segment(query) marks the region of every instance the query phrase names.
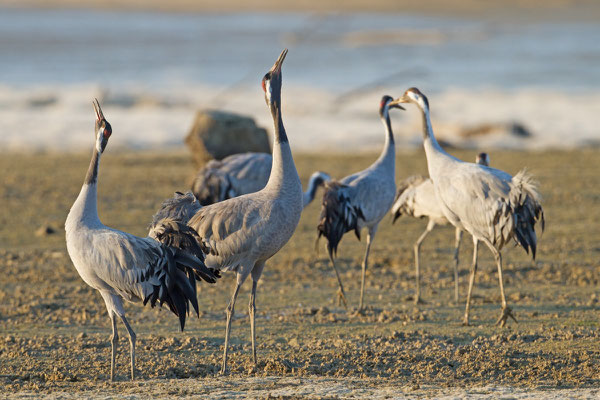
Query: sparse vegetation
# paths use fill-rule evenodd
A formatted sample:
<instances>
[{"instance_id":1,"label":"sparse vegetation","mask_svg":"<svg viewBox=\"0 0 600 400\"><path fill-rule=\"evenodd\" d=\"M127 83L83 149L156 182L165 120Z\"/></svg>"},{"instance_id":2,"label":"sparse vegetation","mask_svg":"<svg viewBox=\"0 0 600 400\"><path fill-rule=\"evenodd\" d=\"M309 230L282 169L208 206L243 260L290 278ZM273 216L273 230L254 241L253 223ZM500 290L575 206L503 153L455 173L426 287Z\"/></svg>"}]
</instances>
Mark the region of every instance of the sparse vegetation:
<instances>
[{"instance_id":1,"label":"sparse vegetation","mask_svg":"<svg viewBox=\"0 0 600 400\"><path fill-rule=\"evenodd\" d=\"M200 285L201 319L191 318L184 333L178 332L177 318L168 311L128 304L128 316L138 335L138 382L127 383L128 347L122 327L117 378L125 383L107 384L110 327L100 295L82 282L67 256L62 224L83 180L90 155L3 154L0 163L0 396L17 392L73 392L154 395L214 394L216 381L221 390L300 387L303 380L334 387L332 379L354 389L391 387L415 393L449 387L483 387L499 385L533 388L597 388L600 384L600 340L598 312L600 308L600 150L553 152L491 151L492 164L513 174L526 165L540 182L548 228L539 242L538 259L533 263L519 247L505 249L507 296L519 323L510 322L504 330L493 325L500 311L496 271L489 252L482 248L472 308L472 327L460 326L464 304L453 304L452 256L453 228L435 229L422 247L422 297L427 303L417 307L412 304L414 285L412 245L427 222L402 217L394 226L384 218L373 247L365 297L368 307L365 316L352 317L334 302L337 284L322 241L319 255L314 250L319 203L307 207L293 239L266 266L257 300L258 370L251 362L246 303L251 285L243 286L232 328L231 375L215 381L222 353L226 303L234 283L234 275L225 273L218 285ZM188 187L195 172L188 154L121 153L109 151L102 161L98 212L106 225L144 236L151 216L163 199ZM313 170L320 169L338 177L371 164L374 154L354 156L296 155L297 165L304 184ZM341 243L340 267L350 303L357 306L360 278L360 260L365 247L348 234ZM420 152L398 154L397 181L412 173L427 173L424 155ZM471 245L466 239L461 252L461 298L465 296ZM452 151L463 159L472 160L476 151ZM325 396L342 395L326 391ZM152 379L152 389L144 384Z\"/></svg>"}]
</instances>

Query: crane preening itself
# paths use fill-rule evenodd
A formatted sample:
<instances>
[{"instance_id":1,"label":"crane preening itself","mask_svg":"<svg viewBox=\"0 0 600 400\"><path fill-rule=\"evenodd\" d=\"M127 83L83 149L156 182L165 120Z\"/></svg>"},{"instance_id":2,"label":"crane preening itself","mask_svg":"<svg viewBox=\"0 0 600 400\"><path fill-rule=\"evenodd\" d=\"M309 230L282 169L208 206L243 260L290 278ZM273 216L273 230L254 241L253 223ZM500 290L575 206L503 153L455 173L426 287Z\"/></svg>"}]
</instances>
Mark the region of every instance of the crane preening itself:
<instances>
[{"instance_id":1,"label":"crane preening itself","mask_svg":"<svg viewBox=\"0 0 600 400\"><path fill-rule=\"evenodd\" d=\"M162 243L150 237L143 238L110 228L101 223L97 210L97 180L100 158L105 149L112 132L111 126L105 118L97 100L94 107L97 116L95 129L96 141L88 171L82 188L67 217L65 225L67 249L73 264L84 281L102 294L112 325L111 380L114 380L116 350L118 341L117 316L124 324L130 337L131 379L135 377L135 350L136 336L125 316L122 300L149 302L151 306L166 303L171 311L179 317L180 326L183 331L190 302L198 315L196 278L215 283L217 277L205 266L202 245L195 231L183 224L166 220L156 221L155 228L159 235L176 231L179 238L187 242L189 251Z\"/></svg>"},{"instance_id":2,"label":"crane preening itself","mask_svg":"<svg viewBox=\"0 0 600 400\"><path fill-rule=\"evenodd\" d=\"M474 252L463 324L468 325L470 301L474 279L477 268L477 245L479 241L484 242L493 254L497 265L502 306L502 312L496 323L504 326L509 317L515 319L506 301L503 282L501 250L512 238L535 258L537 242L535 224L540 220L543 232L545 222L541 202L541 197L531 176L524 170L517 173L514 177L503 171L482 165L462 161L446 153L436 141L431 124L428 99L416 88L409 88L400 99L393 100L392 104L413 103L421 110L423 119L423 138L429 173L437 198L445 216L452 225L471 234L474 242Z\"/></svg>"},{"instance_id":3,"label":"crane preening itself","mask_svg":"<svg viewBox=\"0 0 600 400\"><path fill-rule=\"evenodd\" d=\"M271 172L266 186L258 191L206 206L198 210L188 223L211 249L205 260L207 267L236 272L236 284L230 301L226 309L227 317L223 359L221 372L226 373L229 337L236 299L240 288L248 276L252 276L252 289L249 305L253 360L256 365L255 305L256 289L266 261L278 252L290 239L298 224L303 207L303 197L302 186L294 162L290 146L283 123L281 108L282 65L287 53L287 48L280 55L273 66L262 79L262 87L265 93L265 99L272 116L274 124L274 140Z\"/></svg>"},{"instance_id":4,"label":"crane preening itself","mask_svg":"<svg viewBox=\"0 0 600 400\"><path fill-rule=\"evenodd\" d=\"M239 196L259 191L267 184L270 174L272 162L272 155L264 153L249 152L231 155L221 160L211 160L199 171L192 185L192 191L201 205L208 205ZM303 196L303 208L313 201L318 187L322 186L331 179L329 175L320 171L315 171L309 179L308 187Z\"/></svg>"},{"instance_id":5,"label":"crane preening itself","mask_svg":"<svg viewBox=\"0 0 600 400\"><path fill-rule=\"evenodd\" d=\"M417 304L421 302L420 291L420 248L422 243L428 234L433 230L436 225L445 225L449 224L436 197L433 184L430 178L427 178L420 175L414 175L404 180L399 186L395 201L390 211L393 216L393 223L402 215L408 215L417 218L422 218L427 217L429 220L426 228L414 244L414 251L416 286L414 302ZM459 259L459 249L462 237L462 230L456 227L455 232L454 267L454 276L455 290L454 297L456 303L459 297L458 269ZM485 153L479 153L476 158L476 163L487 166L489 166L489 156Z\"/></svg>"},{"instance_id":6,"label":"crane preening itself","mask_svg":"<svg viewBox=\"0 0 600 400\"><path fill-rule=\"evenodd\" d=\"M318 239L321 235L326 237L329 256L335 271L339 286L338 299L342 301L347 309L347 303L341 279L335 263L335 259L338 245L345 233L353 230L360 241L360 232L363 227L367 228L367 244L362 266L361 291L358 312L363 309L365 278L371 244L374 238L380 221L387 213L394 201L395 193L395 147L389 112L390 108L404 108L396 104L392 104L393 99L389 96L383 96L380 104L379 113L385 129L385 142L383 150L378 159L368 168L337 181L332 181L326 184L322 202L322 207L318 227Z\"/></svg>"}]
</instances>

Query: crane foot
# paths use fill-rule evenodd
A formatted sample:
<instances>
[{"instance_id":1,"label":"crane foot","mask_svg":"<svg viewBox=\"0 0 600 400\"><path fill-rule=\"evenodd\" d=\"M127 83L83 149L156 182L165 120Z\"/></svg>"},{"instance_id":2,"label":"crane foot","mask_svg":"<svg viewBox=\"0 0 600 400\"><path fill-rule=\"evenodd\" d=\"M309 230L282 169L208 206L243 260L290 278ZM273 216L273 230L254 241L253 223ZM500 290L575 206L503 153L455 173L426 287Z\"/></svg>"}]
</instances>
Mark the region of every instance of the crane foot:
<instances>
[{"instance_id":1,"label":"crane foot","mask_svg":"<svg viewBox=\"0 0 600 400\"><path fill-rule=\"evenodd\" d=\"M337 293L337 297L338 305L339 306L343 304L346 310L348 310L347 299L346 301L345 295L343 289L339 288Z\"/></svg>"},{"instance_id":2,"label":"crane foot","mask_svg":"<svg viewBox=\"0 0 600 400\"><path fill-rule=\"evenodd\" d=\"M421 296L416 296L413 302L414 302L415 305L422 305L427 303L419 297Z\"/></svg>"},{"instance_id":3,"label":"crane foot","mask_svg":"<svg viewBox=\"0 0 600 400\"><path fill-rule=\"evenodd\" d=\"M357 308L350 316L354 318L360 316L364 316L366 315L366 311L365 308Z\"/></svg>"},{"instance_id":4,"label":"crane foot","mask_svg":"<svg viewBox=\"0 0 600 400\"><path fill-rule=\"evenodd\" d=\"M510 307L506 306L504 307L503 307L501 315L498 320L497 319L496 325L501 325L499 326L504 327L506 324L507 320L509 317L513 319L517 324L518 322L513 314L512 310Z\"/></svg>"}]
</instances>

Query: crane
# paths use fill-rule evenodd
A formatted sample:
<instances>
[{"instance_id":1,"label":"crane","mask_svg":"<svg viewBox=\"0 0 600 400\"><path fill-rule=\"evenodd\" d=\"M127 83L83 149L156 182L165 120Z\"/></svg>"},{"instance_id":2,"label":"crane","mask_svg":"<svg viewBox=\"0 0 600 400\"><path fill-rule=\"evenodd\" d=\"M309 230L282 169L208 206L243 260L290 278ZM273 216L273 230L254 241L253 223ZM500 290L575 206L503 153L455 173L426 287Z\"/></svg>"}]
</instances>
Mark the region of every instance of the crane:
<instances>
[{"instance_id":1,"label":"crane","mask_svg":"<svg viewBox=\"0 0 600 400\"><path fill-rule=\"evenodd\" d=\"M429 220L426 229L419 237L413 246L415 261L415 265L416 287L414 300L415 304L421 303L420 290L420 248L422 243L428 234L433 230L436 225L446 225L449 223L444 215L436 197L433 185L431 179L418 175L414 175L404 180L399 186L395 201L390 211L393 216L393 223L403 214L418 218L423 218L427 217ZM456 227L455 233L454 268L454 277L455 289L454 298L457 303L459 294L458 274L459 254L459 249L462 237L462 230ZM479 153L476 158L476 163L487 166L489 165L489 156L485 153Z\"/></svg>"},{"instance_id":2,"label":"crane","mask_svg":"<svg viewBox=\"0 0 600 400\"><path fill-rule=\"evenodd\" d=\"M141 301L152 306L165 303L173 313L179 317L181 331L183 331L190 302L198 315L198 304L196 296L196 278L215 283L217 277L205 266L202 245L196 233L183 224L174 222L168 224L163 220L156 221L156 230L176 230L181 238L187 238L191 252L164 244L150 237L142 238L102 225L97 210L97 186L99 163L112 132L112 127L105 118L98 100L93 105L97 116L95 127L96 140L90 164L82 188L67 217L65 225L67 250L74 265L83 280L90 286L99 291L104 300L112 325L111 348L111 367L110 378L114 381L116 351L118 342L117 317L123 322L129 334L131 379L135 378L135 352L136 336L127 319L123 307L123 300L134 302Z\"/></svg>"},{"instance_id":3,"label":"crane","mask_svg":"<svg viewBox=\"0 0 600 400\"><path fill-rule=\"evenodd\" d=\"M335 271L339 286L338 293L338 301L342 301L347 309L347 303L341 279L335 263L338 245L345 233L353 230L360 241L360 229L367 228L366 250L362 264L361 287L359 306L357 312L361 312L363 308L365 278L371 244L376 234L379 223L389 210L394 201L396 188L395 183L395 147L389 112L390 108L404 108L392 103L392 98L386 95L381 98L379 113L385 129L385 141L383 149L378 159L366 169L346 177L338 181L332 181L326 184L318 227L318 238L325 235L330 259Z\"/></svg>"},{"instance_id":4,"label":"crane","mask_svg":"<svg viewBox=\"0 0 600 400\"><path fill-rule=\"evenodd\" d=\"M540 194L537 188L537 184L526 170L522 170L514 176L497 169L477 164L462 161L445 152L435 139L431 123L428 98L415 87L409 89L392 104L413 103L420 109L423 119L423 139L429 174L434 186L435 193L445 216L452 225L471 234L474 242L474 252L463 324L468 326L471 293L477 266L477 248L480 241L486 244L494 256L498 271L502 312L496 323L503 327L509 317L516 321L511 308L507 305L503 283L501 250L509 241L514 240L535 258L537 243L535 225L539 220L543 231L545 223Z\"/></svg>"},{"instance_id":5,"label":"crane","mask_svg":"<svg viewBox=\"0 0 600 400\"><path fill-rule=\"evenodd\" d=\"M198 234L211 250L206 256L206 266L224 271L232 271L236 273L236 284L230 301L226 309L227 318L224 349L221 373L225 374L227 370L228 347L232 318L239 289L250 274L252 278L252 288L249 305L253 360L256 365L255 302L257 285L267 260L277 253L290 239L298 224L303 207L303 192L292 154L290 145L283 123L281 105L282 64L287 54L286 48L262 79L262 85L265 95L265 100L273 118L274 130L273 160L269 179L265 187L258 191L206 206L198 210L188 223Z\"/></svg>"}]
</instances>

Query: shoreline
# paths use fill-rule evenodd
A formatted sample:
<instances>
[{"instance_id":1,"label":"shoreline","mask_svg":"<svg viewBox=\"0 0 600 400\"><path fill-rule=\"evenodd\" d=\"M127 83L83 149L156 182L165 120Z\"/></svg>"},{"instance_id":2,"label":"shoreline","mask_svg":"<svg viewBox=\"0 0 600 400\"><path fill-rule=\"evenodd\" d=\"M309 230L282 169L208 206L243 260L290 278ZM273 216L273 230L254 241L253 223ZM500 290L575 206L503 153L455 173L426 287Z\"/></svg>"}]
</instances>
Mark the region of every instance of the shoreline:
<instances>
[{"instance_id":1,"label":"shoreline","mask_svg":"<svg viewBox=\"0 0 600 400\"><path fill-rule=\"evenodd\" d=\"M47 9L51 10L68 9L78 9L131 12L188 13L272 13L288 12L295 13L391 13L418 14L432 16L501 19L510 19L518 21L546 21L551 20L596 22L600 17L600 3L593 0L509 0L499 3L474 0L462 0L450 2L442 0L430 0L423 2L416 2L409 0L375 0L367 3L357 0L346 1L341 8L339 2L331 1L304 1L284 4L273 0L260 0L249 3L241 1L223 2L212 0L198 2L191 0L174 0L167 3L157 0L150 0L143 2L132 0L119 1L113 0L88 0L83 3L75 0L22 0L0 0L0 7L27 9Z\"/></svg>"}]
</instances>

